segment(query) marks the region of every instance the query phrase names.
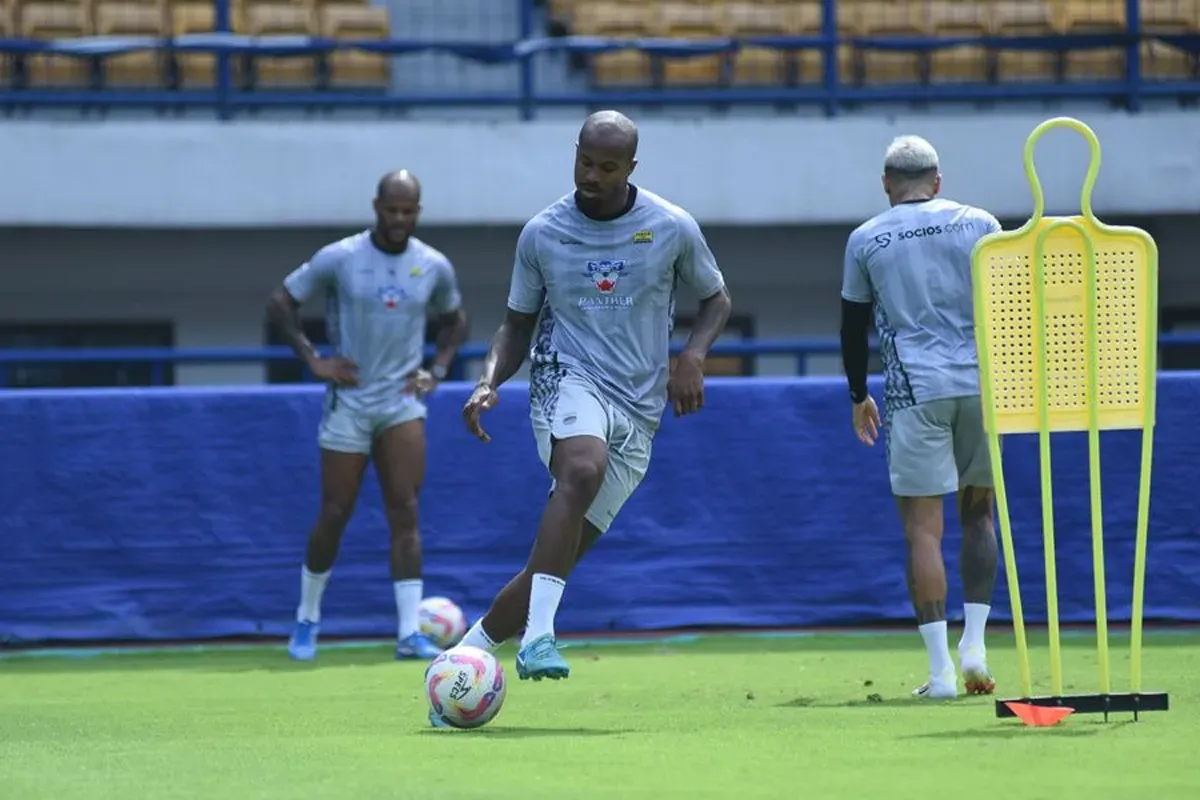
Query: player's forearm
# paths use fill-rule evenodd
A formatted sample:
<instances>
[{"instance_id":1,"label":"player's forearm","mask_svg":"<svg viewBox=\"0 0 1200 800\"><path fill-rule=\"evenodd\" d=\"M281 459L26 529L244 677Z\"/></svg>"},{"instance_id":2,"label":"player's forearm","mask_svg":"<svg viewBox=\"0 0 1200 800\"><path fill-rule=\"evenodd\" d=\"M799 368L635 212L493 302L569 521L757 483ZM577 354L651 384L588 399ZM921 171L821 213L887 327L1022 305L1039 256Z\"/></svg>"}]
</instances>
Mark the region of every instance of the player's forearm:
<instances>
[{"instance_id":1,"label":"player's forearm","mask_svg":"<svg viewBox=\"0 0 1200 800\"><path fill-rule=\"evenodd\" d=\"M869 355L869 332L871 304L857 303L842 299L841 344L843 367L848 383L852 401L856 403L862 402L867 397L867 378Z\"/></svg>"},{"instance_id":2,"label":"player's forearm","mask_svg":"<svg viewBox=\"0 0 1200 800\"><path fill-rule=\"evenodd\" d=\"M716 341L724 330L731 312L732 304L731 297L727 289L723 287L718 293L701 302L697 320L682 353L704 361Z\"/></svg>"},{"instance_id":3,"label":"player's forearm","mask_svg":"<svg viewBox=\"0 0 1200 800\"><path fill-rule=\"evenodd\" d=\"M480 380L493 388L497 388L513 376L521 367L529 350L536 323L536 316L522 315L510 311L505 321L496 332L491 341Z\"/></svg>"},{"instance_id":4,"label":"player's forearm","mask_svg":"<svg viewBox=\"0 0 1200 800\"><path fill-rule=\"evenodd\" d=\"M297 305L283 288L278 288L268 297L267 308L268 317L277 328L299 358L309 364L320 355L314 345L303 333Z\"/></svg>"},{"instance_id":5,"label":"player's forearm","mask_svg":"<svg viewBox=\"0 0 1200 800\"><path fill-rule=\"evenodd\" d=\"M444 316L436 341L436 352L433 363L434 367L442 371L448 371L457 354L459 348L465 340L468 332L468 323L466 313L462 308Z\"/></svg>"}]
</instances>

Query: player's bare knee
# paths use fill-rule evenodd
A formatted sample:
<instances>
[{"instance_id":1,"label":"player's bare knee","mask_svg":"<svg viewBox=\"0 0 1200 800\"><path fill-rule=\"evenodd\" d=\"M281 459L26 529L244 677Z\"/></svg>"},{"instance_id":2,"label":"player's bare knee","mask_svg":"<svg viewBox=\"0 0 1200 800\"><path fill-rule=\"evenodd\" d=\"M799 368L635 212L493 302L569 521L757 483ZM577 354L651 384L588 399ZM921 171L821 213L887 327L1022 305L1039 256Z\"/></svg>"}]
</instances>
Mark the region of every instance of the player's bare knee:
<instances>
[{"instance_id":1,"label":"player's bare knee","mask_svg":"<svg viewBox=\"0 0 1200 800\"><path fill-rule=\"evenodd\" d=\"M906 497L899 501L905 536L913 546L932 545L939 546L943 535L943 521L940 497Z\"/></svg>"},{"instance_id":2,"label":"player's bare knee","mask_svg":"<svg viewBox=\"0 0 1200 800\"><path fill-rule=\"evenodd\" d=\"M393 536L402 537L415 536L418 524L419 502L416 493L402 493L385 501L385 510Z\"/></svg>"},{"instance_id":3,"label":"player's bare knee","mask_svg":"<svg viewBox=\"0 0 1200 800\"><path fill-rule=\"evenodd\" d=\"M326 536L340 537L349 521L353 511L353 503L327 499L322 503L318 518L318 532Z\"/></svg>"},{"instance_id":4,"label":"player's bare knee","mask_svg":"<svg viewBox=\"0 0 1200 800\"><path fill-rule=\"evenodd\" d=\"M965 536L994 536L994 491L989 487L966 487L960 492L959 511L960 519Z\"/></svg>"},{"instance_id":5,"label":"player's bare knee","mask_svg":"<svg viewBox=\"0 0 1200 800\"><path fill-rule=\"evenodd\" d=\"M941 537L940 533L927 526L919 526L907 528L905 532L910 548L917 550L927 548L940 550L941 544Z\"/></svg>"},{"instance_id":6,"label":"player's bare knee","mask_svg":"<svg viewBox=\"0 0 1200 800\"><path fill-rule=\"evenodd\" d=\"M578 498L594 498L598 492L603 481L605 472L605 464L603 460L584 454L577 454L563 460L557 479L556 491L562 491Z\"/></svg>"}]
</instances>

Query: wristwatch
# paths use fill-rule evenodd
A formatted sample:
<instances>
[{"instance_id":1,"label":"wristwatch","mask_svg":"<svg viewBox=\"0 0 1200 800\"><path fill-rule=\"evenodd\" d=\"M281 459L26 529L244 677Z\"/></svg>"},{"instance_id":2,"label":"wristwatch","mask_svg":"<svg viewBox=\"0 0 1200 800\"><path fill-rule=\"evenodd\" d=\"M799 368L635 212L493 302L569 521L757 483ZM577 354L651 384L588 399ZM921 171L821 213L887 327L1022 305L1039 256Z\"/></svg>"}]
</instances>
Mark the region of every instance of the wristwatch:
<instances>
[{"instance_id":1,"label":"wristwatch","mask_svg":"<svg viewBox=\"0 0 1200 800\"><path fill-rule=\"evenodd\" d=\"M431 368L430 372L434 378L440 381L444 380L448 372L447 368L440 364L434 364Z\"/></svg>"}]
</instances>

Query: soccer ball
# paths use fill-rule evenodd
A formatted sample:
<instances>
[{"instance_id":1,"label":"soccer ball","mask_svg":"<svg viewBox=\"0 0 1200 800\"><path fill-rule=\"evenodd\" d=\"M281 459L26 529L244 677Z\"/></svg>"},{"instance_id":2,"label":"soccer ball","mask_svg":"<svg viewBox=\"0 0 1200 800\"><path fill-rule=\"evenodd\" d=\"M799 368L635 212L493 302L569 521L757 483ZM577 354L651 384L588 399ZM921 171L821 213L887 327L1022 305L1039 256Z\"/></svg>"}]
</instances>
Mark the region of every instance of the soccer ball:
<instances>
[{"instance_id":1,"label":"soccer ball","mask_svg":"<svg viewBox=\"0 0 1200 800\"><path fill-rule=\"evenodd\" d=\"M425 687L432 714L441 721L453 728L468 729L481 727L491 721L499 713L506 695L506 682L502 666L493 655L481 649L468 646L460 646L444 652L430 663L425 676Z\"/></svg>"},{"instance_id":2,"label":"soccer ball","mask_svg":"<svg viewBox=\"0 0 1200 800\"><path fill-rule=\"evenodd\" d=\"M431 597L423 599L419 606L419 625L422 633L443 649L451 647L458 643L464 636L467 628L465 615L459 606L445 597Z\"/></svg>"}]
</instances>

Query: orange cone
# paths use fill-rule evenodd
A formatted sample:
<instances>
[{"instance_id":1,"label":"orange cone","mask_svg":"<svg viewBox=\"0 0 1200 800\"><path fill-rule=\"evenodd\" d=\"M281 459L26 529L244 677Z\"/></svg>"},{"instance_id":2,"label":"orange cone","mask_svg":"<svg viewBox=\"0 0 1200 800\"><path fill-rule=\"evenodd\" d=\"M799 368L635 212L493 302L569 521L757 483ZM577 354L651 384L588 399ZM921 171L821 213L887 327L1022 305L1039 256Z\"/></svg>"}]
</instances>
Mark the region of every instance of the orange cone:
<instances>
[{"instance_id":1,"label":"orange cone","mask_svg":"<svg viewBox=\"0 0 1200 800\"><path fill-rule=\"evenodd\" d=\"M1061 706L1041 706L1016 702L1006 702L1005 705L1028 726L1037 727L1049 727L1057 724L1074 712L1073 708Z\"/></svg>"}]
</instances>

